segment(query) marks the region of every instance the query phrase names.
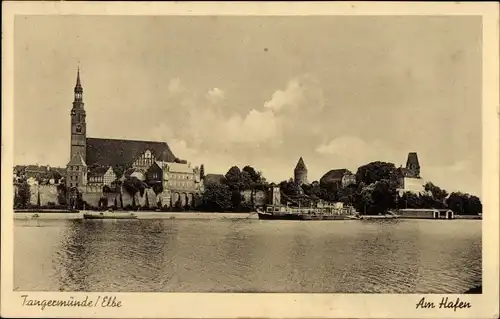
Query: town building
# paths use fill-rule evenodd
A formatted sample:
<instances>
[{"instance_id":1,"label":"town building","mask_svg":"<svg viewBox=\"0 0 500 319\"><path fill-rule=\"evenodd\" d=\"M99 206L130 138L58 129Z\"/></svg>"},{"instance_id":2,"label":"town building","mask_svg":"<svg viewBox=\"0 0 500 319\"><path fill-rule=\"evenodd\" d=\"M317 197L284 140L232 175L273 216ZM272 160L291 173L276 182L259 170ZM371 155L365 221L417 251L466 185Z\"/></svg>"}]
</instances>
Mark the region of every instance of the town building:
<instances>
[{"instance_id":1,"label":"town building","mask_svg":"<svg viewBox=\"0 0 500 319\"><path fill-rule=\"evenodd\" d=\"M348 186L356 183L356 175L347 169L332 169L320 178L320 184L330 190L335 191L340 188L344 188Z\"/></svg>"},{"instance_id":2,"label":"town building","mask_svg":"<svg viewBox=\"0 0 500 319\"><path fill-rule=\"evenodd\" d=\"M39 165L15 165L13 172L14 182L19 183L25 181L29 181L32 185L37 184L45 185L52 184L58 184L63 181L63 179L66 174L65 169L56 167L45 166Z\"/></svg>"},{"instance_id":3,"label":"town building","mask_svg":"<svg viewBox=\"0 0 500 319\"><path fill-rule=\"evenodd\" d=\"M161 169L157 176L164 185L166 190L182 190L188 193L198 190L195 184L199 182L199 177L195 177L198 172L189 165L183 165L184 161L177 159L166 142L98 138L87 137L86 114L83 99L83 90L78 67L76 83L74 90L74 99L71 111L71 139L70 160L67 165L66 174L66 184L73 192L77 191L81 193L102 191L103 187L113 185L115 180L123 181L134 177L142 181L147 182L147 173L151 167L160 163ZM167 175L162 172L166 169Z\"/></svg>"},{"instance_id":4,"label":"town building","mask_svg":"<svg viewBox=\"0 0 500 319\"><path fill-rule=\"evenodd\" d=\"M116 174L111 166L107 167L98 167L92 170L88 173L88 179L87 181L88 185L96 186L101 187L105 185L110 186L117 178Z\"/></svg>"},{"instance_id":5,"label":"town building","mask_svg":"<svg viewBox=\"0 0 500 319\"><path fill-rule=\"evenodd\" d=\"M192 205L195 196L202 191L201 170L197 167L193 167L188 163L181 163L157 161L151 165L146 172L146 182L153 187L161 185L162 189L167 191L171 202L174 205L179 202L181 206Z\"/></svg>"},{"instance_id":6,"label":"town building","mask_svg":"<svg viewBox=\"0 0 500 319\"><path fill-rule=\"evenodd\" d=\"M424 190L425 181L420 175L420 164L418 158L417 152L409 152L405 168L401 166L397 169L398 184L399 184L398 192L401 195L406 192L410 192L418 194L422 194L426 191Z\"/></svg>"},{"instance_id":7,"label":"town building","mask_svg":"<svg viewBox=\"0 0 500 319\"><path fill-rule=\"evenodd\" d=\"M300 157L296 166L294 170L294 182L299 186L303 184L308 184L307 176L308 172L307 168L302 157Z\"/></svg>"}]
</instances>

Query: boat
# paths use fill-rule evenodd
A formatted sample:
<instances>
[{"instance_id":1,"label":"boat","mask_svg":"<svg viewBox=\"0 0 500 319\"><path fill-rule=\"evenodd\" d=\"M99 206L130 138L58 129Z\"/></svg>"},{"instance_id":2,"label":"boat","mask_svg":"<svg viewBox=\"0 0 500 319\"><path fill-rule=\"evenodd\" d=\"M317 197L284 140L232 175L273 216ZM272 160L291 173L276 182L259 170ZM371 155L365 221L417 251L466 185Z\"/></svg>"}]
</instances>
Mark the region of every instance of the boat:
<instances>
[{"instance_id":1,"label":"boat","mask_svg":"<svg viewBox=\"0 0 500 319\"><path fill-rule=\"evenodd\" d=\"M338 208L330 206L320 207L293 207L278 205L267 205L264 210L257 209L259 219L264 220L295 220L302 221L325 220L355 220L359 219L356 215L351 213L348 209Z\"/></svg>"},{"instance_id":2,"label":"boat","mask_svg":"<svg viewBox=\"0 0 500 319\"><path fill-rule=\"evenodd\" d=\"M83 214L84 219L137 219L137 215L133 213L123 212L118 212L108 211L106 212L87 212Z\"/></svg>"}]
</instances>

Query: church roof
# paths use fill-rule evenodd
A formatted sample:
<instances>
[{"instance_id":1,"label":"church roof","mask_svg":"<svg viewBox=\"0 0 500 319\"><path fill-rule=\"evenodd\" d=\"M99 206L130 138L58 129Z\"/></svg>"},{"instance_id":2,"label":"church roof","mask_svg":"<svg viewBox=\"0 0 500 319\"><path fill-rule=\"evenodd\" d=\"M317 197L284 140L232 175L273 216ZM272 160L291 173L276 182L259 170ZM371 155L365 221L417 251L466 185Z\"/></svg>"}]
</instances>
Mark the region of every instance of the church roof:
<instances>
[{"instance_id":1,"label":"church roof","mask_svg":"<svg viewBox=\"0 0 500 319\"><path fill-rule=\"evenodd\" d=\"M150 150L156 159L162 161L174 161L175 157L167 143L163 142L129 140L91 138L87 138L86 157L87 163L88 165L111 166L129 166L141 155L147 150Z\"/></svg>"},{"instance_id":2,"label":"church roof","mask_svg":"<svg viewBox=\"0 0 500 319\"><path fill-rule=\"evenodd\" d=\"M300 170L303 171L307 171L307 169L304 162L302 157L301 156L295 168L296 171Z\"/></svg>"}]
</instances>

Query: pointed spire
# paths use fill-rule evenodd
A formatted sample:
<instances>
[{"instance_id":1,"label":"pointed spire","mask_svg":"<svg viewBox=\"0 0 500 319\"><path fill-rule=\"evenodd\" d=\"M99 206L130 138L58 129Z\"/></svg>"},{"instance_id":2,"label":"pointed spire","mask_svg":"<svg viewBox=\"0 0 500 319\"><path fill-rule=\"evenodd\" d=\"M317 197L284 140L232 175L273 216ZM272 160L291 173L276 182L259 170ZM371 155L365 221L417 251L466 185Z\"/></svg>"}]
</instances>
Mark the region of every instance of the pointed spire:
<instances>
[{"instance_id":1,"label":"pointed spire","mask_svg":"<svg viewBox=\"0 0 500 319\"><path fill-rule=\"evenodd\" d=\"M77 75L76 84L74 89L75 97L76 100L81 101L82 97L83 89L81 84L80 75L80 69L79 64L77 70Z\"/></svg>"},{"instance_id":2,"label":"pointed spire","mask_svg":"<svg viewBox=\"0 0 500 319\"><path fill-rule=\"evenodd\" d=\"M307 169L304 162L302 157L300 157L298 162L295 168L295 170L306 171Z\"/></svg>"},{"instance_id":3,"label":"pointed spire","mask_svg":"<svg viewBox=\"0 0 500 319\"><path fill-rule=\"evenodd\" d=\"M78 63L77 72L77 76L76 87L81 87L80 74L80 66Z\"/></svg>"},{"instance_id":4,"label":"pointed spire","mask_svg":"<svg viewBox=\"0 0 500 319\"><path fill-rule=\"evenodd\" d=\"M80 67L78 64L77 71L77 75L76 84L74 90L74 101L76 102L80 102L80 104L83 100L83 89L81 84L80 75Z\"/></svg>"}]
</instances>

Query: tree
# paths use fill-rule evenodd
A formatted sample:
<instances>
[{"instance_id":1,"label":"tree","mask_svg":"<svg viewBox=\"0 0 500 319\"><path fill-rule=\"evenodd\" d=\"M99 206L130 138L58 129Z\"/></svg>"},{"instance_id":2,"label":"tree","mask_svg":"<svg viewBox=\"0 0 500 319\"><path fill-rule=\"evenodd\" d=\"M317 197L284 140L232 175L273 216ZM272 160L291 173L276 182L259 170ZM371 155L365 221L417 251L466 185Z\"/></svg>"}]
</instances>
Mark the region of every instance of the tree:
<instances>
[{"instance_id":1,"label":"tree","mask_svg":"<svg viewBox=\"0 0 500 319\"><path fill-rule=\"evenodd\" d=\"M363 182L366 186L376 182L383 180L387 180L391 182L391 184L397 184L397 179L396 168L394 164L380 161L376 161L359 167L356 173L356 177L357 183Z\"/></svg>"},{"instance_id":2,"label":"tree","mask_svg":"<svg viewBox=\"0 0 500 319\"><path fill-rule=\"evenodd\" d=\"M431 193L433 198L439 201L444 202L444 201L448 195L448 194L446 191L435 185L431 182L427 182L424 186L425 191L429 192Z\"/></svg>"},{"instance_id":3,"label":"tree","mask_svg":"<svg viewBox=\"0 0 500 319\"><path fill-rule=\"evenodd\" d=\"M475 196L469 194L458 192L452 192L448 198L447 203L448 208L452 210L457 214L470 215L475 215L482 214L482 204L479 198Z\"/></svg>"},{"instance_id":4,"label":"tree","mask_svg":"<svg viewBox=\"0 0 500 319\"><path fill-rule=\"evenodd\" d=\"M335 195L337 201L341 202L349 206L353 206L356 200L356 197L357 185L353 184L343 188L339 188L337 191Z\"/></svg>"},{"instance_id":5,"label":"tree","mask_svg":"<svg viewBox=\"0 0 500 319\"><path fill-rule=\"evenodd\" d=\"M482 214L482 204L480 200L477 196L470 195L467 202L467 206L466 213L469 215L477 215Z\"/></svg>"},{"instance_id":6,"label":"tree","mask_svg":"<svg viewBox=\"0 0 500 319\"><path fill-rule=\"evenodd\" d=\"M64 206L68 205L67 197L68 195L68 190L65 184L59 184L57 185L58 201L59 205Z\"/></svg>"},{"instance_id":7,"label":"tree","mask_svg":"<svg viewBox=\"0 0 500 319\"><path fill-rule=\"evenodd\" d=\"M398 208L403 209L412 208L416 209L419 208L423 208L421 198L419 195L412 192L404 192L403 195L398 198Z\"/></svg>"},{"instance_id":8,"label":"tree","mask_svg":"<svg viewBox=\"0 0 500 319\"><path fill-rule=\"evenodd\" d=\"M290 180L280 182L279 185L280 189L283 193L284 194L290 196L298 196L301 192L301 191L300 187L296 184L292 178L288 179Z\"/></svg>"},{"instance_id":9,"label":"tree","mask_svg":"<svg viewBox=\"0 0 500 319\"><path fill-rule=\"evenodd\" d=\"M242 170L242 172L246 172L249 176L251 181L255 183L260 183L261 181L261 177L259 173L252 167L247 165Z\"/></svg>"},{"instance_id":10,"label":"tree","mask_svg":"<svg viewBox=\"0 0 500 319\"><path fill-rule=\"evenodd\" d=\"M17 208L27 208L29 205L31 196L31 192L30 187L27 183L26 181L18 185L18 189L14 200L14 206Z\"/></svg>"},{"instance_id":11,"label":"tree","mask_svg":"<svg viewBox=\"0 0 500 319\"><path fill-rule=\"evenodd\" d=\"M226 184L232 189L237 188L238 190L240 185L241 179L241 173L240 169L236 166L232 166L225 175Z\"/></svg>"},{"instance_id":12,"label":"tree","mask_svg":"<svg viewBox=\"0 0 500 319\"><path fill-rule=\"evenodd\" d=\"M202 196L202 205L203 209L211 211L226 211L231 209L231 204L232 194L228 185L222 184L215 184L209 183L206 187L204 192Z\"/></svg>"},{"instance_id":13,"label":"tree","mask_svg":"<svg viewBox=\"0 0 500 319\"><path fill-rule=\"evenodd\" d=\"M246 190L251 189L252 191L257 183L258 182L253 181L251 176L248 172L244 171L242 171L240 176L240 180L238 184L238 189L241 190Z\"/></svg>"},{"instance_id":14,"label":"tree","mask_svg":"<svg viewBox=\"0 0 500 319\"><path fill-rule=\"evenodd\" d=\"M372 192L373 208L376 209L376 212L381 213L385 212L389 209L396 207L396 201L397 197L396 190L393 186L389 180L384 179L375 183L374 188Z\"/></svg>"},{"instance_id":15,"label":"tree","mask_svg":"<svg viewBox=\"0 0 500 319\"><path fill-rule=\"evenodd\" d=\"M361 184L362 187L357 189L357 191L355 197L355 204L354 206L359 213L365 214L371 211L371 208L373 204L372 194L373 190L373 187L371 186L366 187Z\"/></svg>"},{"instance_id":16,"label":"tree","mask_svg":"<svg viewBox=\"0 0 500 319\"><path fill-rule=\"evenodd\" d=\"M231 199L232 207L234 211L238 211L241 207L242 200L242 196L239 190L237 189L233 189L231 193Z\"/></svg>"}]
</instances>

